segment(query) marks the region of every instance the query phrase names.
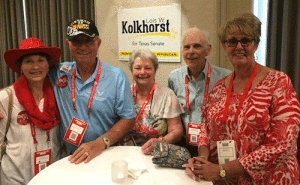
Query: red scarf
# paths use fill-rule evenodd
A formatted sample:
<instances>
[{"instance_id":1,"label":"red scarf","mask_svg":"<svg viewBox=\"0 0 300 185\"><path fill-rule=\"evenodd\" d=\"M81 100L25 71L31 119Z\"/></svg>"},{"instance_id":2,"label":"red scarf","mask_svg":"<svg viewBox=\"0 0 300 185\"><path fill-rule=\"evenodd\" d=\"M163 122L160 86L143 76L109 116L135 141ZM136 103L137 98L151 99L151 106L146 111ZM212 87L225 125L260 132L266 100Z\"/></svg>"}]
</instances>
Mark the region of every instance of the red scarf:
<instances>
[{"instance_id":1,"label":"red scarf","mask_svg":"<svg viewBox=\"0 0 300 185\"><path fill-rule=\"evenodd\" d=\"M41 112L37 105L32 93L28 86L28 82L25 76L26 75L22 75L14 84L13 86L17 97L19 102L24 108L26 111L31 122L41 129L46 130L53 128L60 122L60 118L56 104L55 99L53 88L51 83L50 80L46 77L44 81L43 91L44 93L44 103L43 112Z\"/></svg>"}]
</instances>

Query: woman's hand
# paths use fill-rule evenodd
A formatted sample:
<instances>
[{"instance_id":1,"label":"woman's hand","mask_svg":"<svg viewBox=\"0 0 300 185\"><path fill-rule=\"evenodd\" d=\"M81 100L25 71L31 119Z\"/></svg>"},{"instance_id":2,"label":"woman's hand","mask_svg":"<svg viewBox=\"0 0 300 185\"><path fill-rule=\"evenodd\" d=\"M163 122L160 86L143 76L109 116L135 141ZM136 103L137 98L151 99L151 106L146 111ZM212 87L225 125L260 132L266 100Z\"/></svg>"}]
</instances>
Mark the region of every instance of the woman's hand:
<instances>
[{"instance_id":1,"label":"woman's hand","mask_svg":"<svg viewBox=\"0 0 300 185\"><path fill-rule=\"evenodd\" d=\"M194 158L190 158L188 161L188 163L183 165L183 167L187 168L185 169L185 173L187 174L193 179L197 181L201 181L201 178L200 180L197 174L194 174L195 165L196 165L195 163L194 165L195 161L195 156ZM197 164L197 166L198 165L200 164Z\"/></svg>"},{"instance_id":2,"label":"woman's hand","mask_svg":"<svg viewBox=\"0 0 300 185\"><path fill-rule=\"evenodd\" d=\"M158 139L156 138L152 138L150 139L143 145L141 149L144 154L147 155L151 155L154 149L154 147L157 140L158 142Z\"/></svg>"},{"instance_id":3,"label":"woman's hand","mask_svg":"<svg viewBox=\"0 0 300 185\"><path fill-rule=\"evenodd\" d=\"M68 159L71 163L78 164L84 161L84 163L87 163L95 157L102 153L102 152L105 148L105 145L102 139L102 138L99 138L93 141L81 144L80 146ZM102 143L101 141L102 140Z\"/></svg>"},{"instance_id":4,"label":"woman's hand","mask_svg":"<svg viewBox=\"0 0 300 185\"><path fill-rule=\"evenodd\" d=\"M215 181L220 179L219 172L219 166L208 161L202 157L196 157L189 159L188 164L184 164L183 167L187 167L186 168L185 172L192 178L197 181L205 180L210 181Z\"/></svg>"},{"instance_id":5,"label":"woman's hand","mask_svg":"<svg viewBox=\"0 0 300 185\"><path fill-rule=\"evenodd\" d=\"M202 179L198 176L200 175L197 171L201 166L201 162L197 160L201 157L193 157L188 160L188 163L183 165L186 169L185 171L186 173L187 174L193 179L200 182L201 180Z\"/></svg>"}]
</instances>

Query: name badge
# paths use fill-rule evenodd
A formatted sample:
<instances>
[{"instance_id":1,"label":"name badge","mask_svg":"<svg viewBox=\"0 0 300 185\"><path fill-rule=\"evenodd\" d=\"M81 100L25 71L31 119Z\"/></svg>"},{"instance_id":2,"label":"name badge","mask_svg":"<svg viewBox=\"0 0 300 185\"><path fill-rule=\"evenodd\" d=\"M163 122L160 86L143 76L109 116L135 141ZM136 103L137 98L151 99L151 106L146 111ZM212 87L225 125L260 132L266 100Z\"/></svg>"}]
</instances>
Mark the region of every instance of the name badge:
<instances>
[{"instance_id":1,"label":"name badge","mask_svg":"<svg viewBox=\"0 0 300 185\"><path fill-rule=\"evenodd\" d=\"M224 164L228 162L236 159L236 145L234 140L226 140L224 141L217 141L217 145L218 157L219 165L220 165Z\"/></svg>"},{"instance_id":2,"label":"name badge","mask_svg":"<svg viewBox=\"0 0 300 185\"><path fill-rule=\"evenodd\" d=\"M71 71L71 67L64 64L64 65L61 66L60 70L65 72L68 73Z\"/></svg>"},{"instance_id":3,"label":"name badge","mask_svg":"<svg viewBox=\"0 0 300 185\"><path fill-rule=\"evenodd\" d=\"M36 175L41 171L47 167L51 164L51 149L47 149L49 150L46 150L35 152L34 157L34 174Z\"/></svg>"},{"instance_id":4,"label":"name badge","mask_svg":"<svg viewBox=\"0 0 300 185\"><path fill-rule=\"evenodd\" d=\"M187 132L186 130L187 136L187 144L191 145L198 146L198 137L200 133L202 128L201 127L202 124L197 123L193 123L189 122L187 126Z\"/></svg>"},{"instance_id":5,"label":"name badge","mask_svg":"<svg viewBox=\"0 0 300 185\"><path fill-rule=\"evenodd\" d=\"M65 134L64 139L66 141L74 145L79 146L87 128L88 124L80 120L79 119L73 118Z\"/></svg>"}]
</instances>

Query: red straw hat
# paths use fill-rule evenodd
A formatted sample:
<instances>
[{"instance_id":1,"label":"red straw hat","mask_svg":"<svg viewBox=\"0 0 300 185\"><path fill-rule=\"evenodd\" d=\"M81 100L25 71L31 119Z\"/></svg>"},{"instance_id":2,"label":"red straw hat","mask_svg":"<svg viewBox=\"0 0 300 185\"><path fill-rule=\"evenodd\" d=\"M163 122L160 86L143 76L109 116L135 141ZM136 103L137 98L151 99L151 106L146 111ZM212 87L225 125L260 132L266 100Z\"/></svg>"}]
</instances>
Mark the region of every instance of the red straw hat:
<instances>
[{"instance_id":1,"label":"red straw hat","mask_svg":"<svg viewBox=\"0 0 300 185\"><path fill-rule=\"evenodd\" d=\"M45 53L51 56L53 60L53 62L55 65L58 61L60 57L61 52L60 48L56 47L45 47L45 46L42 41L37 38L33 37L28 37L30 38L25 39L19 44L19 48L17 49L11 49L7 50L4 54L4 58L7 65L14 71L20 74L21 72L19 67L15 64L18 59L24 55L31 53L40 52Z\"/></svg>"}]
</instances>

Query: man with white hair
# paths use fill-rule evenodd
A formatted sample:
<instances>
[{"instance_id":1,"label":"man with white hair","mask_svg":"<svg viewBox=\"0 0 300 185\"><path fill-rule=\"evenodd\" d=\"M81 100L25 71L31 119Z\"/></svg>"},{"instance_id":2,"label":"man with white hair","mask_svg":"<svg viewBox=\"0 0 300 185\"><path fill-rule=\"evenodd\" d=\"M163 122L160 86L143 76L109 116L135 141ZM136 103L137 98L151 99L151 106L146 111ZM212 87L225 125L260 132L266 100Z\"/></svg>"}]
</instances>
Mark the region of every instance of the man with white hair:
<instances>
[{"instance_id":1,"label":"man with white hair","mask_svg":"<svg viewBox=\"0 0 300 185\"><path fill-rule=\"evenodd\" d=\"M133 98L131 92L130 85L126 75L122 69L112 66L107 63L100 60L97 56L98 50L101 44L98 30L93 20L79 19L75 19L68 24L67 31L67 36L66 43L74 60L73 62L65 62L61 63L51 70L48 75L53 85L57 103L61 117L61 138L64 145L68 149L66 153L73 154L68 158L71 163L79 164L83 161L86 163L102 153L106 149L114 144L133 128L134 124L134 117L136 116L133 104Z\"/></svg>"},{"instance_id":2,"label":"man with white hair","mask_svg":"<svg viewBox=\"0 0 300 185\"><path fill-rule=\"evenodd\" d=\"M182 54L187 66L182 67L174 70L169 74L168 82L168 86L174 91L185 110L185 113L181 115L184 131L182 140L176 144L183 146L189 150L192 156L198 156L198 137L201 132L201 126L205 112L205 107L207 100L208 94L216 82L228 75L231 71L210 64L206 58L210 53L212 47L209 42L209 33L194 27L186 31L182 40Z\"/></svg>"}]
</instances>

